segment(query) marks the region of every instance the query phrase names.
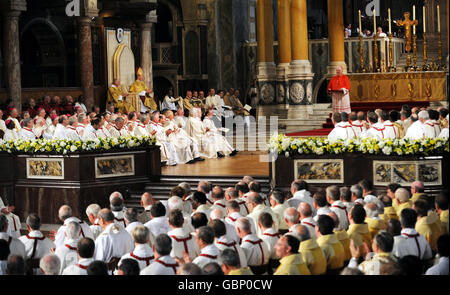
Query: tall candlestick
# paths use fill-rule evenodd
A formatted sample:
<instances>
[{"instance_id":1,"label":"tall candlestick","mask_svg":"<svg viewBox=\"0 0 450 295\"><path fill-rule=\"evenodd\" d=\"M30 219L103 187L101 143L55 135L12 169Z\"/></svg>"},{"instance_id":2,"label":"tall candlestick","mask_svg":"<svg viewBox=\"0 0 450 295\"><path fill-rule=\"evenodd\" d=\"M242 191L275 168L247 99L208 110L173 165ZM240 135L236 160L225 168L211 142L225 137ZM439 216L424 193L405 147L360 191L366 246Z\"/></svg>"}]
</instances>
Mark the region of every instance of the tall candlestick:
<instances>
[{"instance_id":1,"label":"tall candlestick","mask_svg":"<svg viewBox=\"0 0 450 295\"><path fill-rule=\"evenodd\" d=\"M361 36L362 34L362 30L361 15L361 10L358 11L359 17L359 32Z\"/></svg>"},{"instance_id":2,"label":"tall candlestick","mask_svg":"<svg viewBox=\"0 0 450 295\"><path fill-rule=\"evenodd\" d=\"M412 20L415 20L416 18L416 14L415 5L413 5L413 16ZM413 25L413 33L415 36L416 32L416 27L417 26Z\"/></svg>"},{"instance_id":3,"label":"tall candlestick","mask_svg":"<svg viewBox=\"0 0 450 295\"><path fill-rule=\"evenodd\" d=\"M376 11L375 7L373 11L374 25L374 31L373 31L375 35L377 31L376 28Z\"/></svg>"},{"instance_id":4,"label":"tall candlestick","mask_svg":"<svg viewBox=\"0 0 450 295\"><path fill-rule=\"evenodd\" d=\"M426 9L424 5L423 10L423 32L426 33Z\"/></svg>"},{"instance_id":5,"label":"tall candlestick","mask_svg":"<svg viewBox=\"0 0 450 295\"><path fill-rule=\"evenodd\" d=\"M437 5L437 11L438 25L438 33L440 33L440 7L441 6Z\"/></svg>"},{"instance_id":6,"label":"tall candlestick","mask_svg":"<svg viewBox=\"0 0 450 295\"><path fill-rule=\"evenodd\" d=\"M389 26L389 34L393 33L391 31L391 10L389 7L388 12Z\"/></svg>"}]
</instances>

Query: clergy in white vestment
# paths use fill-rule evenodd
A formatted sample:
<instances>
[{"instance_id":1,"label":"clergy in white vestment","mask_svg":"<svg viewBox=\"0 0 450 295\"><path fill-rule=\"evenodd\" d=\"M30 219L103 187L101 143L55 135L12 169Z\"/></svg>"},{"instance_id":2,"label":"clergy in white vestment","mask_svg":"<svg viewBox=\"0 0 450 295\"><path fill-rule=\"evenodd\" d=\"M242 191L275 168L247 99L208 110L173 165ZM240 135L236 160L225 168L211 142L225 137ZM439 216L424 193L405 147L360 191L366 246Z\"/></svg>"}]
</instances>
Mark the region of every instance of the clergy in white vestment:
<instances>
[{"instance_id":1,"label":"clergy in white vestment","mask_svg":"<svg viewBox=\"0 0 450 295\"><path fill-rule=\"evenodd\" d=\"M52 115L50 122L50 124L47 124L47 126L45 130L44 131L44 138L51 139L53 138L55 131L59 121L59 119L57 115ZM48 117L47 119L49 119Z\"/></svg>"},{"instance_id":2,"label":"clergy in white vestment","mask_svg":"<svg viewBox=\"0 0 450 295\"><path fill-rule=\"evenodd\" d=\"M164 205L160 202L155 202L157 203L153 204L150 210L150 214L152 218L151 220L146 223L145 224L145 225L155 237L159 235L160 234L167 234L171 229L168 222L168 218L166 216L166 209Z\"/></svg>"},{"instance_id":3,"label":"clergy in white vestment","mask_svg":"<svg viewBox=\"0 0 450 295\"><path fill-rule=\"evenodd\" d=\"M7 120L11 120L14 124L15 131L18 133L20 131L21 127L20 123L17 118L19 114L16 108L13 108L10 113L9 118L8 116Z\"/></svg>"},{"instance_id":4,"label":"clergy in white vestment","mask_svg":"<svg viewBox=\"0 0 450 295\"><path fill-rule=\"evenodd\" d=\"M17 238L9 234L8 233L8 228L10 227L10 223L8 219L4 214L0 214L0 239L7 241L9 245L10 251L10 255L17 255L22 257L25 258L25 247L23 243Z\"/></svg>"},{"instance_id":5,"label":"clergy in white vestment","mask_svg":"<svg viewBox=\"0 0 450 295\"><path fill-rule=\"evenodd\" d=\"M110 130L110 132L111 136L117 138L121 137L125 137L129 135L128 129L127 129L125 125L125 120L121 117L117 117L119 118L116 118L113 126Z\"/></svg>"},{"instance_id":6,"label":"clergy in white vestment","mask_svg":"<svg viewBox=\"0 0 450 295\"><path fill-rule=\"evenodd\" d=\"M179 265L170 255L172 248L172 241L170 237L166 234L161 234L155 238L154 251L155 259L149 266L145 268L141 271L140 275L176 275Z\"/></svg>"},{"instance_id":7,"label":"clergy in white vestment","mask_svg":"<svg viewBox=\"0 0 450 295\"><path fill-rule=\"evenodd\" d=\"M420 119L419 121L419 116L415 114L412 114L410 118L410 119L412 123L410 127L408 129L404 138L406 139L417 140L423 139L426 136L425 129Z\"/></svg>"},{"instance_id":8,"label":"clergy in white vestment","mask_svg":"<svg viewBox=\"0 0 450 295\"><path fill-rule=\"evenodd\" d=\"M85 114L86 113L82 113L78 115L78 123L76 129L81 137L83 137L84 131L87 126L90 125L90 117Z\"/></svg>"},{"instance_id":9,"label":"clergy in white vestment","mask_svg":"<svg viewBox=\"0 0 450 295\"><path fill-rule=\"evenodd\" d=\"M195 230L193 226L192 226L190 214L192 213L192 206L190 202L191 201L183 201L182 197L178 196L181 191L185 192L185 190L179 186L178 186L173 189L172 189L171 193L172 197L168 198L167 205L169 212L168 216L170 216L170 213L174 210L180 210L182 213L184 221L183 224L183 229L187 232L194 232ZM190 204L187 207L186 204ZM170 226L170 221L169 224Z\"/></svg>"},{"instance_id":10,"label":"clergy in white vestment","mask_svg":"<svg viewBox=\"0 0 450 295\"><path fill-rule=\"evenodd\" d=\"M93 237L94 242L95 240L100 234L103 230L101 226L99 225L98 214L100 212L101 208L98 204L90 204L86 209L86 214L91 224L89 227L90 227L92 233L94 238Z\"/></svg>"},{"instance_id":11,"label":"clergy in white vestment","mask_svg":"<svg viewBox=\"0 0 450 295\"><path fill-rule=\"evenodd\" d=\"M33 127L33 132L36 136L36 138L45 138L44 133L44 132L47 127L46 123L44 118L38 117L34 120L35 123Z\"/></svg>"},{"instance_id":12,"label":"clergy in white vestment","mask_svg":"<svg viewBox=\"0 0 450 295\"><path fill-rule=\"evenodd\" d=\"M176 124L178 128L183 129L188 135L189 133L189 132L187 128L188 124L188 119L189 118L185 117L184 109L180 108L176 111L176 112L172 120Z\"/></svg>"},{"instance_id":13,"label":"clergy in white vestment","mask_svg":"<svg viewBox=\"0 0 450 295\"><path fill-rule=\"evenodd\" d=\"M149 124L150 120L149 116L145 114L142 114L140 118L140 120L136 127L134 131L134 134L137 136L142 136L142 137L150 135L147 129L147 125Z\"/></svg>"},{"instance_id":14,"label":"clergy in white vestment","mask_svg":"<svg viewBox=\"0 0 450 295\"><path fill-rule=\"evenodd\" d=\"M148 131L150 135L155 137L156 141L156 145L160 146L161 152L161 162L167 162L167 165L171 166L175 166L179 161L175 148L172 143L169 142L167 138L167 133L170 133L170 131L164 131L164 127L160 123L160 114L157 110L150 115L151 120L147 127Z\"/></svg>"},{"instance_id":15,"label":"clergy in white vestment","mask_svg":"<svg viewBox=\"0 0 450 295\"><path fill-rule=\"evenodd\" d=\"M360 137L360 135L362 132L364 128L365 116L364 112L357 112L359 113L352 112L350 115L350 123L354 132L356 137Z\"/></svg>"},{"instance_id":16,"label":"clergy in white vestment","mask_svg":"<svg viewBox=\"0 0 450 295\"><path fill-rule=\"evenodd\" d=\"M205 158L216 158L221 154L219 154L216 146L214 134L212 133L207 133L210 131L209 128L205 128L205 127L201 120L201 110L198 108L193 108L189 118L189 127L190 135L194 140L198 142L201 148L201 152Z\"/></svg>"},{"instance_id":17,"label":"clergy in white vestment","mask_svg":"<svg viewBox=\"0 0 450 295\"><path fill-rule=\"evenodd\" d=\"M394 124L390 121L389 114L389 113L383 110L380 115L379 120L382 125L383 123L384 129L385 127L384 135L384 139L389 139L393 140L399 137L399 132L397 127L393 125Z\"/></svg>"},{"instance_id":18,"label":"clergy in white vestment","mask_svg":"<svg viewBox=\"0 0 450 295\"><path fill-rule=\"evenodd\" d=\"M270 207L265 206L261 197L256 193L252 192L248 194L246 201L248 207L251 213L247 215L247 217L253 225L252 227L257 229L255 233L259 237L263 236L262 235L261 229L257 226L258 222L259 215L265 212L270 213L274 222L273 227L276 233L279 228L278 223L278 219L275 214Z\"/></svg>"},{"instance_id":19,"label":"clergy in white vestment","mask_svg":"<svg viewBox=\"0 0 450 295\"><path fill-rule=\"evenodd\" d=\"M19 240L25 245L25 260L30 259L39 259L50 253L52 249L56 248L55 244L49 239L45 237L41 231L39 230L41 226L41 222L39 216L33 213L27 217L26 224L28 232L29 233L19 238ZM37 274L41 272L36 268L33 273Z\"/></svg>"},{"instance_id":20,"label":"clergy in white vestment","mask_svg":"<svg viewBox=\"0 0 450 295\"><path fill-rule=\"evenodd\" d=\"M442 130L439 136L438 137L438 138L445 139L447 138L448 140L449 136L449 128L446 128L442 129Z\"/></svg>"},{"instance_id":21,"label":"clergy in white vestment","mask_svg":"<svg viewBox=\"0 0 450 295\"><path fill-rule=\"evenodd\" d=\"M84 131L82 139L85 140L90 140L94 139L99 138L98 134L100 127L100 119L96 118L92 120L91 123L84 128Z\"/></svg>"},{"instance_id":22,"label":"clergy in white vestment","mask_svg":"<svg viewBox=\"0 0 450 295\"><path fill-rule=\"evenodd\" d=\"M265 242L268 247L270 258L275 260L278 259L275 252L275 245L281 235L279 232L275 232L273 229L273 222L272 217L270 214L266 213L262 213L259 217L258 222L258 226L261 230L263 234L262 233L261 239Z\"/></svg>"},{"instance_id":23,"label":"clergy in white vestment","mask_svg":"<svg viewBox=\"0 0 450 295\"><path fill-rule=\"evenodd\" d=\"M28 118L23 120L24 126L19 132L18 134L19 138L26 140L35 140L36 138L36 136L34 132L33 131L33 120L30 118Z\"/></svg>"},{"instance_id":24,"label":"clergy in white vestment","mask_svg":"<svg viewBox=\"0 0 450 295\"><path fill-rule=\"evenodd\" d=\"M251 232L251 226L249 218L239 218L236 222L236 230L242 241L240 246L243 248L247 258L247 264L251 267L255 274L256 268L267 265L269 261L270 255L268 245L261 239L256 235ZM263 274L262 272L257 274Z\"/></svg>"},{"instance_id":25,"label":"clergy in white vestment","mask_svg":"<svg viewBox=\"0 0 450 295\"><path fill-rule=\"evenodd\" d=\"M99 223L104 230L97 238L95 242L95 250L94 259L102 261L108 264L113 258L120 259L124 255L133 251L134 247L134 243L132 238L128 232L122 227L115 224L114 221L114 215L110 209L102 209L99 213Z\"/></svg>"},{"instance_id":26,"label":"clergy in white vestment","mask_svg":"<svg viewBox=\"0 0 450 295\"><path fill-rule=\"evenodd\" d=\"M214 243L217 248L221 251L228 249L232 249L238 254L240 262L240 267L243 268L247 267L247 258L244 251L239 244L239 242L228 238L226 234L227 230L226 225L222 220L216 219L209 222L208 226L212 228L214 232L215 237L215 241Z\"/></svg>"},{"instance_id":27,"label":"clergy in white vestment","mask_svg":"<svg viewBox=\"0 0 450 295\"><path fill-rule=\"evenodd\" d=\"M81 238L77 244L78 262L67 267L63 270L62 275L87 275L87 269L90 263L94 261L93 257L95 249L95 244L93 240L88 238Z\"/></svg>"},{"instance_id":28,"label":"clergy in white vestment","mask_svg":"<svg viewBox=\"0 0 450 295\"><path fill-rule=\"evenodd\" d=\"M140 270L142 270L150 265L153 261L155 257L150 243L150 232L147 227L143 226L144 225L140 225L134 228L131 235L134 241L135 246L133 251L122 256L118 264L120 266L122 261L125 259L133 259L137 261L139 265Z\"/></svg>"},{"instance_id":29,"label":"clergy in white vestment","mask_svg":"<svg viewBox=\"0 0 450 295\"><path fill-rule=\"evenodd\" d=\"M68 125L68 120L67 116L63 115L59 117L57 126L56 126L53 137L55 139L67 139L66 128Z\"/></svg>"},{"instance_id":30,"label":"clergy in white vestment","mask_svg":"<svg viewBox=\"0 0 450 295\"><path fill-rule=\"evenodd\" d=\"M78 122L77 117L73 116L68 119L69 124L66 128L66 135L67 139L76 141L81 140L81 136L77 130Z\"/></svg>"},{"instance_id":31,"label":"clergy in white vestment","mask_svg":"<svg viewBox=\"0 0 450 295\"><path fill-rule=\"evenodd\" d=\"M71 207L67 205L60 206L58 213L58 218L64 223L57 231L55 235L55 240L54 242L57 247L63 245L66 239L64 232L68 223L73 221L79 223L81 227L81 237L85 237L89 238L94 239L93 235L88 224L78 218L73 216Z\"/></svg>"},{"instance_id":32,"label":"clergy in white vestment","mask_svg":"<svg viewBox=\"0 0 450 295\"><path fill-rule=\"evenodd\" d=\"M11 119L8 119L5 121L6 129L4 132L3 140L5 141L9 141L13 140L13 141L19 138L18 134L16 131L14 123Z\"/></svg>"},{"instance_id":33,"label":"clergy in white vestment","mask_svg":"<svg viewBox=\"0 0 450 295\"><path fill-rule=\"evenodd\" d=\"M213 134L215 142L217 152L219 152L225 155L226 156L233 156L237 154L237 152L230 144L227 140L226 137L221 134L219 130L215 125L213 119L212 119L214 114L213 113L211 109L209 109L203 121L203 125L205 126L205 129L209 129L208 134Z\"/></svg>"},{"instance_id":34,"label":"clergy in white vestment","mask_svg":"<svg viewBox=\"0 0 450 295\"><path fill-rule=\"evenodd\" d=\"M332 130L328 136L328 140L331 142L335 142L339 140L346 140L354 137L354 133L353 129L349 126L348 122L342 122L341 114L339 113L333 113L332 120L334 125L334 129Z\"/></svg>"},{"instance_id":35,"label":"clergy in white vestment","mask_svg":"<svg viewBox=\"0 0 450 295\"><path fill-rule=\"evenodd\" d=\"M201 269L207 264L213 262L218 262L218 256L220 255L220 251L214 243L214 230L210 227L206 226L202 226L196 230L196 234L195 236L197 244L200 248L200 252L199 256L192 261L195 265L196 263Z\"/></svg>"},{"instance_id":36,"label":"clergy in white vestment","mask_svg":"<svg viewBox=\"0 0 450 295\"><path fill-rule=\"evenodd\" d=\"M199 145L198 142L191 137L189 135L184 129L179 127L174 119L174 114L171 110L166 110L163 115L160 119L160 123L163 125L165 130L171 130L172 132L168 136L168 140L174 144L174 146L178 145L182 147L186 145L192 154L193 160L196 162L200 161L204 161L204 159L200 157ZM182 160L178 152L178 157L180 161Z\"/></svg>"},{"instance_id":37,"label":"clergy in white vestment","mask_svg":"<svg viewBox=\"0 0 450 295\"><path fill-rule=\"evenodd\" d=\"M430 246L425 237L421 235L415 230L415 226L417 219L417 214L415 210L410 208L406 208L401 211L400 222L401 222L402 230L400 235L394 237L394 244L392 254L399 259L405 256L411 255L416 256L422 260L428 260L432 258L432 251Z\"/></svg>"},{"instance_id":38,"label":"clergy in white vestment","mask_svg":"<svg viewBox=\"0 0 450 295\"><path fill-rule=\"evenodd\" d=\"M361 134L361 138L375 138L373 139L381 140L385 138L386 129L384 125L380 122L379 121L378 115L374 112L368 112L367 117L368 124L366 124L365 128Z\"/></svg>"},{"instance_id":39,"label":"clergy in white vestment","mask_svg":"<svg viewBox=\"0 0 450 295\"><path fill-rule=\"evenodd\" d=\"M240 239L238 235L234 226L226 222L225 219L226 216L221 210L217 209L212 209L209 218L210 221L217 220L224 222L226 228L226 232L225 235L228 240L237 242L238 244L240 241Z\"/></svg>"},{"instance_id":40,"label":"clergy in white vestment","mask_svg":"<svg viewBox=\"0 0 450 295\"><path fill-rule=\"evenodd\" d=\"M81 227L79 223L72 221L66 224L64 234L66 239L64 244L56 247L55 254L59 258L61 265L60 274L62 274L65 268L71 265L78 263L77 245L80 238Z\"/></svg>"},{"instance_id":41,"label":"clergy in white vestment","mask_svg":"<svg viewBox=\"0 0 450 295\"><path fill-rule=\"evenodd\" d=\"M192 261L194 259L199 255L200 251L195 239L194 235L185 228L185 220L183 215L181 211L177 209L170 211L168 220L171 230L167 234L172 240L172 250L170 254L171 257L176 258L183 259L183 252L187 253Z\"/></svg>"},{"instance_id":42,"label":"clergy in white vestment","mask_svg":"<svg viewBox=\"0 0 450 295\"><path fill-rule=\"evenodd\" d=\"M177 128L174 123L167 119L165 115L160 115L160 123L162 124L163 128L167 135L167 139L174 147L176 151L178 159L179 160L178 164L192 164L196 162L193 155L191 148L191 144L192 140L188 137L181 134L181 129ZM196 151L198 152L198 148Z\"/></svg>"},{"instance_id":43,"label":"clergy in white vestment","mask_svg":"<svg viewBox=\"0 0 450 295\"><path fill-rule=\"evenodd\" d=\"M161 106L161 110L165 110L167 109L173 111L177 111L178 107L181 107L183 100L181 97L175 98L173 97L173 93L172 89L169 89L168 94L165 96Z\"/></svg>"}]
</instances>

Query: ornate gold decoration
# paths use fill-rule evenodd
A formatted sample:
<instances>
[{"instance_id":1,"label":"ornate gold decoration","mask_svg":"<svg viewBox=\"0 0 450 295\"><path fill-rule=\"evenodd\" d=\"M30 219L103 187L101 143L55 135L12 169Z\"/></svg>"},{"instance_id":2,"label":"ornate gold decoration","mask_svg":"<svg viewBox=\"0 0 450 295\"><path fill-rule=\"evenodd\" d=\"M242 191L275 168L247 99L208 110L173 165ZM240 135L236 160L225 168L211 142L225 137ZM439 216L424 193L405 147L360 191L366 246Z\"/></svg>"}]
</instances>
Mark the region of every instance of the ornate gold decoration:
<instances>
[{"instance_id":1,"label":"ornate gold decoration","mask_svg":"<svg viewBox=\"0 0 450 295\"><path fill-rule=\"evenodd\" d=\"M395 80L394 82L391 86L391 95L394 97L398 96L397 95L397 86Z\"/></svg>"},{"instance_id":2,"label":"ornate gold decoration","mask_svg":"<svg viewBox=\"0 0 450 295\"><path fill-rule=\"evenodd\" d=\"M360 63L360 67L359 72L361 73L365 73L366 71L364 67L364 58L363 43L363 39L362 34L360 34L359 39L359 47Z\"/></svg>"},{"instance_id":3,"label":"ornate gold decoration","mask_svg":"<svg viewBox=\"0 0 450 295\"><path fill-rule=\"evenodd\" d=\"M409 11L404 13L405 20L401 20L397 21L397 26L404 27L405 29L405 49L407 53L407 70L409 70L411 66L411 53L410 55L411 47L411 27L418 24L418 20L410 20L410 15Z\"/></svg>"},{"instance_id":4,"label":"ornate gold decoration","mask_svg":"<svg viewBox=\"0 0 450 295\"><path fill-rule=\"evenodd\" d=\"M389 64L388 71L391 72L395 72L396 70L393 64L393 50L392 37L392 33L390 33L389 36Z\"/></svg>"},{"instance_id":5,"label":"ornate gold decoration","mask_svg":"<svg viewBox=\"0 0 450 295\"><path fill-rule=\"evenodd\" d=\"M377 36L375 32L374 34L374 46L373 57L374 63L373 68L373 72L379 72L381 71L379 67L378 51Z\"/></svg>"},{"instance_id":6,"label":"ornate gold decoration","mask_svg":"<svg viewBox=\"0 0 450 295\"><path fill-rule=\"evenodd\" d=\"M377 100L380 96L380 85L377 83L376 82L374 89L374 95Z\"/></svg>"},{"instance_id":7,"label":"ornate gold decoration","mask_svg":"<svg viewBox=\"0 0 450 295\"><path fill-rule=\"evenodd\" d=\"M444 66L442 62L442 47L441 32L439 32L438 35L438 61L439 59L438 65L438 69L440 70L444 68Z\"/></svg>"},{"instance_id":8,"label":"ornate gold decoration","mask_svg":"<svg viewBox=\"0 0 450 295\"><path fill-rule=\"evenodd\" d=\"M413 67L411 67L415 70L417 70L417 46L416 41L417 37L416 34L413 34Z\"/></svg>"},{"instance_id":9,"label":"ornate gold decoration","mask_svg":"<svg viewBox=\"0 0 450 295\"><path fill-rule=\"evenodd\" d=\"M432 95L431 83L428 80L425 85L425 92L428 98L430 98Z\"/></svg>"},{"instance_id":10,"label":"ornate gold decoration","mask_svg":"<svg viewBox=\"0 0 450 295\"><path fill-rule=\"evenodd\" d=\"M409 97L413 97L414 95L414 87L413 83L409 82L408 83L408 93Z\"/></svg>"},{"instance_id":11,"label":"ornate gold decoration","mask_svg":"<svg viewBox=\"0 0 450 295\"><path fill-rule=\"evenodd\" d=\"M425 33L424 31L423 36L424 42L423 40L424 46L423 53L424 65L422 69L424 71L428 71L429 69L427 53L427 42L426 31Z\"/></svg>"}]
</instances>

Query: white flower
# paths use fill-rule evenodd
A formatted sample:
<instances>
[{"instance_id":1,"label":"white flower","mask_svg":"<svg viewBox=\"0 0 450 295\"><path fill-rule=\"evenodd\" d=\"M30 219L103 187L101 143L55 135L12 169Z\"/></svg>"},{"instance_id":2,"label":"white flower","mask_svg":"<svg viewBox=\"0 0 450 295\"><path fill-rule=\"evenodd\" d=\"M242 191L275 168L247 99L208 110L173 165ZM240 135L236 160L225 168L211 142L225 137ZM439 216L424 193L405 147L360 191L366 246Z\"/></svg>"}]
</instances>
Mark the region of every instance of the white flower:
<instances>
[{"instance_id":1,"label":"white flower","mask_svg":"<svg viewBox=\"0 0 450 295\"><path fill-rule=\"evenodd\" d=\"M392 151L392 148L388 146L385 146L382 150L385 155L390 155Z\"/></svg>"},{"instance_id":2,"label":"white flower","mask_svg":"<svg viewBox=\"0 0 450 295\"><path fill-rule=\"evenodd\" d=\"M74 145L73 144L70 148L71 153L72 152L75 152L77 149L78 148Z\"/></svg>"}]
</instances>

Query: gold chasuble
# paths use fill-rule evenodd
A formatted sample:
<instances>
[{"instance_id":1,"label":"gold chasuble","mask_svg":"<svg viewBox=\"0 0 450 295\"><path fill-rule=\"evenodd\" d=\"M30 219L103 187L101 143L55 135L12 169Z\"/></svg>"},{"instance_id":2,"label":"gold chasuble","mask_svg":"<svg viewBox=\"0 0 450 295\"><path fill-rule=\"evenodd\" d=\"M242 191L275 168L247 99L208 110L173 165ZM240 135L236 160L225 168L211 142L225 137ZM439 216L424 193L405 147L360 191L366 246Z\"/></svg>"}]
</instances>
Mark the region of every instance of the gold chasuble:
<instances>
[{"instance_id":1,"label":"gold chasuble","mask_svg":"<svg viewBox=\"0 0 450 295\"><path fill-rule=\"evenodd\" d=\"M138 96L145 96L141 94L146 93L145 98L144 105L149 108L153 110L157 110L158 108L156 103L153 97L150 97L146 92L150 90L149 89L146 84L144 80L143 82L144 76L143 70L140 67L137 72L138 79L131 85L130 90L131 93L136 93L140 95Z\"/></svg>"},{"instance_id":2,"label":"gold chasuble","mask_svg":"<svg viewBox=\"0 0 450 295\"><path fill-rule=\"evenodd\" d=\"M119 86L118 88L117 86L113 84L108 90L108 96L107 103L113 103L115 108L117 108L121 113L125 113L125 111L128 111L127 103L125 101L125 97L123 97L119 100L121 96L125 93L127 93Z\"/></svg>"}]
</instances>

